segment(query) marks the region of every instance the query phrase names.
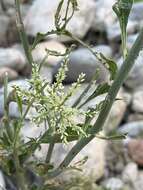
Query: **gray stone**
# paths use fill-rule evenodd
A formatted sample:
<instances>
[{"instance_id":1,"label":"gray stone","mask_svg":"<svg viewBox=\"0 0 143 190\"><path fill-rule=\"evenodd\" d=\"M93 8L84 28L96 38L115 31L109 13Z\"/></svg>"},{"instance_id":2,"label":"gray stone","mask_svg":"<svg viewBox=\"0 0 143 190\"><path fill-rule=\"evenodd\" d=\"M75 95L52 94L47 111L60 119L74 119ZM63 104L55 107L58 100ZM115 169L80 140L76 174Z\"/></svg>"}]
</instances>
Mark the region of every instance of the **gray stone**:
<instances>
[{"instance_id":1,"label":"gray stone","mask_svg":"<svg viewBox=\"0 0 143 190\"><path fill-rule=\"evenodd\" d=\"M107 28L111 27L114 22L115 22L116 18L115 14L113 13L112 8L113 4L117 1L115 0L103 0L101 1L94 1L96 2L95 11L95 16L93 21L92 28L96 31L106 31L107 29Z\"/></svg>"},{"instance_id":2,"label":"gray stone","mask_svg":"<svg viewBox=\"0 0 143 190\"><path fill-rule=\"evenodd\" d=\"M138 167L136 163L132 162L131 162L129 163L128 163L124 169L123 173L122 174L122 178L125 183L131 183L129 182L133 183L137 180L138 176Z\"/></svg>"},{"instance_id":3,"label":"gray stone","mask_svg":"<svg viewBox=\"0 0 143 190\"><path fill-rule=\"evenodd\" d=\"M124 95L123 89L121 89L116 97L122 100L115 101L111 109L110 113L104 126L104 131L108 134L113 131L117 129L121 122L123 118L127 108L127 103L125 98ZM105 99L106 94L99 96L95 98L82 107L83 110L87 110L87 108L95 108L97 104L98 104ZM69 105L73 105L73 104L75 101L80 95L84 90L86 88L87 84L82 84L81 86L72 97L68 103ZM93 86L89 91L86 96L84 96L83 100L86 100L89 95L92 94L92 93L96 87L97 86ZM79 117L78 120L79 122L83 122L84 121L83 118ZM97 114L93 120L92 122L94 123L96 121L98 114ZM69 84L69 86L65 86L65 91L69 91L68 90L70 86ZM82 100L81 104L83 102Z\"/></svg>"},{"instance_id":4,"label":"gray stone","mask_svg":"<svg viewBox=\"0 0 143 190\"><path fill-rule=\"evenodd\" d=\"M53 71L51 67L49 67L43 66L40 71L40 76L44 79L45 79L51 83L52 83L52 71Z\"/></svg>"},{"instance_id":5,"label":"gray stone","mask_svg":"<svg viewBox=\"0 0 143 190\"><path fill-rule=\"evenodd\" d=\"M5 189L6 187L6 186L3 174L1 170L0 171L0 189Z\"/></svg>"},{"instance_id":6,"label":"gray stone","mask_svg":"<svg viewBox=\"0 0 143 190\"><path fill-rule=\"evenodd\" d=\"M30 86L28 82L25 80L15 80L8 83L8 95L11 91L12 93L13 87L14 85L18 86L23 89L28 90ZM0 88L0 94L3 94L4 92L4 87Z\"/></svg>"},{"instance_id":7,"label":"gray stone","mask_svg":"<svg viewBox=\"0 0 143 190\"><path fill-rule=\"evenodd\" d=\"M28 82L27 82L24 80L19 80L15 81L12 81L8 83L8 94L12 92L14 84L15 85L21 87L23 89L27 89L25 90L29 89L29 85ZM11 102L9 106L9 113L10 117L18 118L20 115L18 107L16 103L15 102ZM4 113L4 87L0 88L0 117L2 117ZM31 112L27 115L26 119L30 119L31 116L29 115L32 114L33 110L31 110ZM26 106L23 105L23 111L25 111L26 110Z\"/></svg>"},{"instance_id":8,"label":"gray stone","mask_svg":"<svg viewBox=\"0 0 143 190\"><path fill-rule=\"evenodd\" d=\"M143 172L141 170L139 173L139 177L138 178L134 184L134 188L137 190L141 190L143 186Z\"/></svg>"},{"instance_id":9,"label":"gray stone","mask_svg":"<svg viewBox=\"0 0 143 190\"><path fill-rule=\"evenodd\" d=\"M132 100L132 107L131 107L133 111L141 113L143 113L143 89L138 89L138 90L134 92Z\"/></svg>"},{"instance_id":10,"label":"gray stone","mask_svg":"<svg viewBox=\"0 0 143 190\"><path fill-rule=\"evenodd\" d=\"M141 113L132 113L131 115L130 113L127 119L127 122L142 121L143 121L143 114Z\"/></svg>"},{"instance_id":11,"label":"gray stone","mask_svg":"<svg viewBox=\"0 0 143 190\"><path fill-rule=\"evenodd\" d=\"M48 49L52 51L56 51L62 54L64 54L66 52L66 48L63 44L53 40L45 42L43 42L38 44L34 50L32 52L32 56L33 54L34 61L39 62L40 62L44 59L47 54L46 49L48 50ZM48 56L45 62L46 65L51 65L53 66L57 64L62 58L61 56Z\"/></svg>"},{"instance_id":12,"label":"gray stone","mask_svg":"<svg viewBox=\"0 0 143 190\"><path fill-rule=\"evenodd\" d=\"M122 190L122 189L124 185L122 180L118 178L113 177L108 179L104 182L104 187L111 190Z\"/></svg>"},{"instance_id":13,"label":"gray stone","mask_svg":"<svg viewBox=\"0 0 143 190\"><path fill-rule=\"evenodd\" d=\"M44 133L46 129L45 130L45 125L42 125L42 124L39 126L36 125L32 122L28 120L25 120L24 125L21 130L21 134L24 141L26 144L29 140L29 138L37 138ZM41 151L36 151L38 152L34 154L38 157L37 158L41 159L40 158L39 153ZM47 154L43 153L44 158L43 159L47 156L45 155Z\"/></svg>"},{"instance_id":14,"label":"gray stone","mask_svg":"<svg viewBox=\"0 0 143 190\"><path fill-rule=\"evenodd\" d=\"M0 68L0 83L3 83L4 81L5 73L9 74L8 75L8 80L11 81L9 80L14 80L18 78L18 73L15 71L7 67L4 67Z\"/></svg>"},{"instance_id":15,"label":"gray stone","mask_svg":"<svg viewBox=\"0 0 143 190\"><path fill-rule=\"evenodd\" d=\"M125 148L124 142L121 140L117 140L113 141L108 141L106 152L106 166L108 169L108 173L109 175L114 174L116 173L121 174L124 169L126 164L128 163L129 159L127 152Z\"/></svg>"},{"instance_id":16,"label":"gray stone","mask_svg":"<svg viewBox=\"0 0 143 190\"><path fill-rule=\"evenodd\" d=\"M1 169L0 171L0 190L17 190L17 189L13 183L11 178L10 180L10 177L8 177L5 175L4 174L4 173Z\"/></svg>"},{"instance_id":17,"label":"gray stone","mask_svg":"<svg viewBox=\"0 0 143 190\"><path fill-rule=\"evenodd\" d=\"M88 156L88 160L87 161L81 168L83 172L79 172L72 170L73 171L68 171L62 175L61 174L61 179L65 181L67 181L72 178L74 177L81 176L92 176L95 181L99 179L104 175L106 162L105 161L105 155L106 141L104 141L96 138L86 146L74 159L71 164L72 165L77 162ZM70 144L64 146L60 144L58 144L56 145L54 150L52 160L50 160L54 163L55 167L58 166L75 143L76 142L72 143L68 143ZM43 144L40 151L36 151L35 155L36 157L37 158L41 160L45 159L46 155L45 152L47 152L48 148L49 147L45 144ZM94 149L95 151L92 150Z\"/></svg>"},{"instance_id":18,"label":"gray stone","mask_svg":"<svg viewBox=\"0 0 143 190\"><path fill-rule=\"evenodd\" d=\"M138 35L139 34L131 34L133 35L129 35L127 38L127 48L130 50L136 39Z\"/></svg>"},{"instance_id":19,"label":"gray stone","mask_svg":"<svg viewBox=\"0 0 143 190\"><path fill-rule=\"evenodd\" d=\"M119 132L123 133L127 133L130 137L137 137L141 135L143 135L143 121L133 121L135 122L131 122L123 125L119 128Z\"/></svg>"},{"instance_id":20,"label":"gray stone","mask_svg":"<svg viewBox=\"0 0 143 190\"><path fill-rule=\"evenodd\" d=\"M79 74L84 73L86 74L85 81L86 82L90 81L95 73L97 68L101 69L100 70L100 74L99 81L104 81L108 79L108 73L104 66L100 63L99 62L97 59L88 49L83 48L81 49L76 50L70 54L69 59L68 69L67 76L65 80L65 83L71 83L76 81L79 75ZM111 57L112 51L110 47L105 45L99 45L94 48L94 50L98 52L102 52L105 56L110 57ZM53 73L53 77L57 74L59 67L60 69L61 63L61 61L54 69Z\"/></svg>"},{"instance_id":21,"label":"gray stone","mask_svg":"<svg viewBox=\"0 0 143 190\"><path fill-rule=\"evenodd\" d=\"M15 7L10 7L9 10L8 8L6 13L9 17L10 22L9 23L7 33L7 38L8 44L12 44L16 42L19 42L20 40L20 39L17 26L16 24L16 20ZM24 16L28 14L27 13L30 7L30 5L22 4L21 5L21 15L23 20L26 17Z\"/></svg>"},{"instance_id":22,"label":"gray stone","mask_svg":"<svg viewBox=\"0 0 143 190\"><path fill-rule=\"evenodd\" d=\"M143 8L143 2L137 2L139 3L134 3L134 5L133 5L131 13L129 19L135 21L140 22L138 21L142 21L143 15L143 10L142 12Z\"/></svg>"},{"instance_id":23,"label":"gray stone","mask_svg":"<svg viewBox=\"0 0 143 190\"><path fill-rule=\"evenodd\" d=\"M59 1L60 0L53 0L55 1L47 0L46 1L40 0L36 0L33 4L26 17L24 22L25 24L27 34L34 36L39 32L45 33L48 31L50 31L55 28L54 23L54 17ZM79 11L77 11L72 19L68 24L67 29L71 32L76 36L80 38L84 37L84 36L87 32L91 26L94 18L95 10L95 2L92 0L78 0L79 8L80 8ZM65 41L70 39L68 38L62 37L63 38L60 39ZM63 13L65 13L65 7L64 5ZM67 2L66 0L65 3Z\"/></svg>"},{"instance_id":24,"label":"gray stone","mask_svg":"<svg viewBox=\"0 0 143 190\"><path fill-rule=\"evenodd\" d=\"M141 50L136 60L134 65L125 82L124 81L125 86L132 90L136 90L137 88L141 88L143 85L143 73L142 75L143 71L143 50ZM123 59L121 58L117 63L118 67L120 68L123 63Z\"/></svg>"},{"instance_id":25,"label":"gray stone","mask_svg":"<svg viewBox=\"0 0 143 190\"><path fill-rule=\"evenodd\" d=\"M15 49L11 48L0 48L0 68L3 67L8 67L14 69L14 70L19 71L23 69L26 64L26 60L23 54L19 51Z\"/></svg>"},{"instance_id":26,"label":"gray stone","mask_svg":"<svg viewBox=\"0 0 143 190\"><path fill-rule=\"evenodd\" d=\"M135 89L143 85L143 73L142 75L143 71L143 50L141 51L140 51L139 55L135 62L135 64L130 73L125 83L127 86L128 87L132 89Z\"/></svg>"},{"instance_id":27,"label":"gray stone","mask_svg":"<svg viewBox=\"0 0 143 190\"><path fill-rule=\"evenodd\" d=\"M4 0L4 4L7 9L13 6L13 8L15 4L14 0Z\"/></svg>"},{"instance_id":28,"label":"gray stone","mask_svg":"<svg viewBox=\"0 0 143 190\"><path fill-rule=\"evenodd\" d=\"M125 112L127 108L127 104L125 99L124 98L124 94L122 89L121 89L118 94L117 97L117 98L121 99L116 101L115 101L111 109L110 113L104 126L104 128L107 134L110 134L110 132L114 131L118 128L120 124L123 119Z\"/></svg>"},{"instance_id":29,"label":"gray stone","mask_svg":"<svg viewBox=\"0 0 143 190\"><path fill-rule=\"evenodd\" d=\"M10 19L9 18L8 16L4 15L0 15L0 26L3 26L1 27L0 28L0 46L8 44L7 43L7 32L9 24Z\"/></svg>"},{"instance_id":30,"label":"gray stone","mask_svg":"<svg viewBox=\"0 0 143 190\"><path fill-rule=\"evenodd\" d=\"M110 41L114 41L113 40L117 41L118 39L118 42L121 37L121 30L119 24L119 22L115 22L115 23L111 25L111 26L107 28L107 36ZM128 34L132 34L136 31L137 25L137 23L129 20L128 23L127 28L127 32Z\"/></svg>"}]
</instances>

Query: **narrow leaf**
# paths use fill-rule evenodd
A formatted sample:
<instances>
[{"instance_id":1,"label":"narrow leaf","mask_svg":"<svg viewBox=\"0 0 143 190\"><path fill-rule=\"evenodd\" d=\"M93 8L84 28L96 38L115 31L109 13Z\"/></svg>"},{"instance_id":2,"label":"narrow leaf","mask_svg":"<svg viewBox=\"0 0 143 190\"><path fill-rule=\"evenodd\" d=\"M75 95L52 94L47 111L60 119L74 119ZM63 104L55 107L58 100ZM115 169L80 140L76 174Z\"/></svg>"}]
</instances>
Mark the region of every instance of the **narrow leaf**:
<instances>
[{"instance_id":1,"label":"narrow leaf","mask_svg":"<svg viewBox=\"0 0 143 190\"><path fill-rule=\"evenodd\" d=\"M127 40L127 33L126 28L127 30L128 19L130 14L131 8L132 10L133 0L118 0L118 2L113 5L113 9L117 16L119 20L121 29L122 46L123 51L123 55L124 59L126 58L127 54L126 42Z\"/></svg>"},{"instance_id":2,"label":"narrow leaf","mask_svg":"<svg viewBox=\"0 0 143 190\"><path fill-rule=\"evenodd\" d=\"M111 59L106 58L101 52L100 54L100 58L102 63L102 65L103 63L106 68L110 73L110 80L114 80L118 70L117 64Z\"/></svg>"},{"instance_id":3,"label":"narrow leaf","mask_svg":"<svg viewBox=\"0 0 143 190\"><path fill-rule=\"evenodd\" d=\"M122 140L126 139L127 135L128 134L118 134L109 136L104 136L96 135L95 137L105 140Z\"/></svg>"},{"instance_id":4,"label":"narrow leaf","mask_svg":"<svg viewBox=\"0 0 143 190\"><path fill-rule=\"evenodd\" d=\"M83 106L93 99L108 92L110 87L111 86L107 83L105 83L98 85L98 86L92 94L77 108L79 108L83 107Z\"/></svg>"}]
</instances>

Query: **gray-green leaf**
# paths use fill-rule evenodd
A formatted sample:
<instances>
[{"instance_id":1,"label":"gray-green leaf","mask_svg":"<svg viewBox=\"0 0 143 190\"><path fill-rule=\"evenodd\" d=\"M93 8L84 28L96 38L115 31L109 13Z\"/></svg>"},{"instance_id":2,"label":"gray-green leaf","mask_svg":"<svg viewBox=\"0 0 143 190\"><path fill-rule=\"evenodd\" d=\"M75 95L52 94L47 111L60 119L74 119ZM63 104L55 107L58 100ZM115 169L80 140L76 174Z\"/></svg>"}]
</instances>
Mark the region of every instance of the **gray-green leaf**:
<instances>
[{"instance_id":1,"label":"gray-green leaf","mask_svg":"<svg viewBox=\"0 0 143 190\"><path fill-rule=\"evenodd\" d=\"M117 64L111 59L106 58L101 52L100 54L100 58L102 63L102 65L103 63L106 68L110 73L110 80L114 80L118 70Z\"/></svg>"},{"instance_id":2,"label":"gray-green leaf","mask_svg":"<svg viewBox=\"0 0 143 190\"><path fill-rule=\"evenodd\" d=\"M118 2L113 5L113 9L117 16L119 20L121 29L122 46L123 51L123 55L124 59L126 58L127 54L126 42L127 38L127 34L126 27L127 29L128 19L130 14L131 8L132 10L133 0L118 0Z\"/></svg>"}]
</instances>

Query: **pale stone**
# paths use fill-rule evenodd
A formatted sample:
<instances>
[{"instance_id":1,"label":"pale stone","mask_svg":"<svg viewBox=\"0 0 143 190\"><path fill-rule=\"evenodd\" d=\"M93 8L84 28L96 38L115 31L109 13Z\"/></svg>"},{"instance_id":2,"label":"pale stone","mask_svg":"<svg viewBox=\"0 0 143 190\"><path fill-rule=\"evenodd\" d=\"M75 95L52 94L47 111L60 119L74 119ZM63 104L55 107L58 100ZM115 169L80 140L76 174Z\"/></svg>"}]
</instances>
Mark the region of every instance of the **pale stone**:
<instances>
[{"instance_id":1,"label":"pale stone","mask_svg":"<svg viewBox=\"0 0 143 190\"><path fill-rule=\"evenodd\" d=\"M15 49L11 48L0 48L0 68L3 67L8 67L14 69L14 70L19 71L23 69L26 64L26 60L23 54L19 51Z\"/></svg>"},{"instance_id":2,"label":"pale stone","mask_svg":"<svg viewBox=\"0 0 143 190\"><path fill-rule=\"evenodd\" d=\"M0 47L2 45L6 45L7 43L7 33L9 22L10 20L8 16L4 15L0 15L0 27L1 25L0 30Z\"/></svg>"},{"instance_id":3,"label":"pale stone","mask_svg":"<svg viewBox=\"0 0 143 190\"><path fill-rule=\"evenodd\" d=\"M105 131L108 133L109 133L117 129L118 126L119 128L119 125L123 118L126 110L127 106L126 100L124 98L124 94L122 89L121 89L118 94L116 98L120 100L117 100L114 102L109 115L106 122L104 126Z\"/></svg>"},{"instance_id":4,"label":"pale stone","mask_svg":"<svg viewBox=\"0 0 143 190\"><path fill-rule=\"evenodd\" d=\"M47 0L46 1L40 0L36 0L33 4L26 17L24 23L25 23L26 31L28 35L35 36L38 32L45 33L54 29L55 29L54 22L54 16L56 12L56 10L58 6L59 0L53 0L55 1ZM82 38L87 32L91 26L94 18L95 12L95 2L92 0L78 0L79 10L80 11L77 11L71 21L68 23L67 28L71 33L77 37ZM68 39L64 37L63 36L62 40L69 40L69 37ZM64 14L65 12L65 5L62 13ZM70 11L71 13L71 9L70 7ZM66 0L65 3L67 2Z\"/></svg>"},{"instance_id":5,"label":"pale stone","mask_svg":"<svg viewBox=\"0 0 143 190\"><path fill-rule=\"evenodd\" d=\"M64 81L66 83L72 83L76 81L78 77L81 73L85 73L85 82L87 82L91 81L93 76L94 76L97 69L97 68L99 69L99 73L98 82L100 81L101 82L108 80L109 75L107 70L92 53L88 49L84 48L80 48L70 53L69 57L68 70L66 74L66 77ZM109 46L105 45L97 45L99 46L95 46L92 50L98 52L98 53L102 53L108 58L110 58L112 55L112 50ZM53 71L53 79L58 72L58 71L61 66L62 61L55 66L55 67Z\"/></svg>"},{"instance_id":6,"label":"pale stone","mask_svg":"<svg viewBox=\"0 0 143 190\"><path fill-rule=\"evenodd\" d=\"M133 95L132 106L132 110L136 112L143 113L143 89L142 89L135 91Z\"/></svg>"},{"instance_id":7,"label":"pale stone","mask_svg":"<svg viewBox=\"0 0 143 190\"><path fill-rule=\"evenodd\" d=\"M5 75L7 72L8 78L9 80L13 80L17 78L18 78L18 73L15 71L7 67L3 67L1 68L0 69L0 83L3 83L4 81Z\"/></svg>"},{"instance_id":8,"label":"pale stone","mask_svg":"<svg viewBox=\"0 0 143 190\"><path fill-rule=\"evenodd\" d=\"M122 174L122 178L124 182L132 182L133 183L137 180L138 176L138 167L136 163L132 162L128 163L124 169L124 170Z\"/></svg>"},{"instance_id":9,"label":"pale stone","mask_svg":"<svg viewBox=\"0 0 143 190\"><path fill-rule=\"evenodd\" d=\"M54 40L50 41L44 42L38 44L34 50L32 52L32 56L33 54L34 61L39 62L41 62L47 55L46 49L49 50L47 49L58 52L61 54L64 54L66 51L66 47L62 44L56 41L52 41ZM49 64L53 66L63 58L60 56L48 56L45 62L48 65Z\"/></svg>"},{"instance_id":10,"label":"pale stone","mask_svg":"<svg viewBox=\"0 0 143 190\"><path fill-rule=\"evenodd\" d=\"M99 30L102 31L106 31L108 27L111 27L113 23L114 23L116 19L116 15L114 13L112 9L113 4L117 1L115 0L103 0L99 1L95 1L96 3L95 13L95 17L93 21L92 27L95 31Z\"/></svg>"}]
</instances>

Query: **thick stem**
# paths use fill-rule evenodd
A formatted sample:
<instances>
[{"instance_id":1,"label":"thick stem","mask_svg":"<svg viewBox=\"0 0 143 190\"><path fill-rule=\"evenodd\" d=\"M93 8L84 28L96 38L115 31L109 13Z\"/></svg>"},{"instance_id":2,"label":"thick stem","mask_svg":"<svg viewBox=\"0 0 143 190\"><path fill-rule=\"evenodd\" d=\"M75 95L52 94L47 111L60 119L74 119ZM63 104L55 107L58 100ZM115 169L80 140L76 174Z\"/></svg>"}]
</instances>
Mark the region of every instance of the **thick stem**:
<instances>
[{"instance_id":1,"label":"thick stem","mask_svg":"<svg viewBox=\"0 0 143 190\"><path fill-rule=\"evenodd\" d=\"M17 150L15 149L14 153L14 157L15 163L16 173L17 183L19 190L28 190L25 183L23 171L21 171L21 169L18 156L17 154Z\"/></svg>"},{"instance_id":2,"label":"thick stem","mask_svg":"<svg viewBox=\"0 0 143 190\"><path fill-rule=\"evenodd\" d=\"M25 173L22 167L21 167L19 158L18 153L18 147L17 149L19 135L21 127L19 126L18 127L15 133L15 136L13 144L13 155L15 166L16 172L16 176L18 188L20 190L28 190L27 184L25 182ZM18 124L20 125L20 123Z\"/></svg>"},{"instance_id":3,"label":"thick stem","mask_svg":"<svg viewBox=\"0 0 143 190\"><path fill-rule=\"evenodd\" d=\"M105 102L103 105L102 109L93 127L92 127L90 132L93 134L90 137L79 140L76 145L72 148L63 161L57 169L47 175L50 177L54 177L60 174L63 170L63 168L66 168L71 162L78 153L95 137L95 133L96 134L103 129L103 126L105 122L113 104L115 100L117 94L119 90L126 78L129 72L133 66L139 54L139 53L143 47L143 29L142 29L137 39L127 57L119 71L110 89Z\"/></svg>"},{"instance_id":4,"label":"thick stem","mask_svg":"<svg viewBox=\"0 0 143 190\"><path fill-rule=\"evenodd\" d=\"M54 146L55 144L53 140L49 145L48 151L46 159L46 163L50 163L52 155L54 148Z\"/></svg>"},{"instance_id":5,"label":"thick stem","mask_svg":"<svg viewBox=\"0 0 143 190\"><path fill-rule=\"evenodd\" d=\"M6 120L5 124L8 125L9 123L9 105L7 99L8 101L8 74L6 71L4 81L4 110L5 122Z\"/></svg>"}]
</instances>

